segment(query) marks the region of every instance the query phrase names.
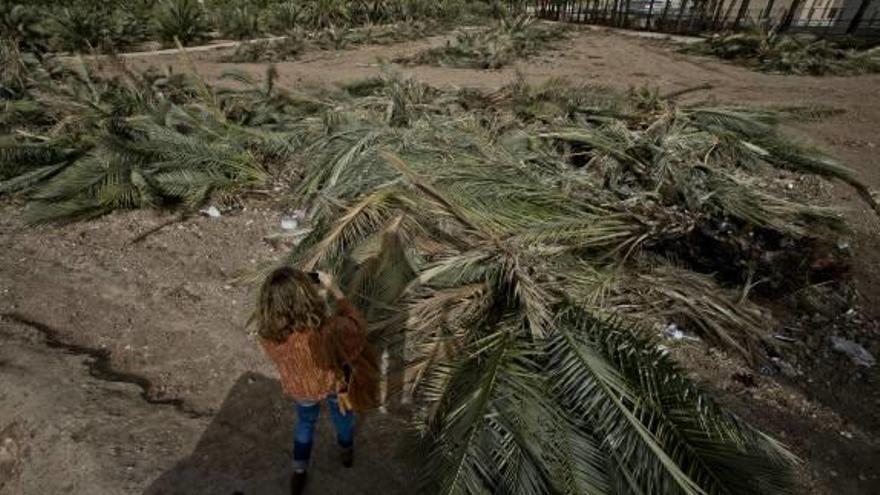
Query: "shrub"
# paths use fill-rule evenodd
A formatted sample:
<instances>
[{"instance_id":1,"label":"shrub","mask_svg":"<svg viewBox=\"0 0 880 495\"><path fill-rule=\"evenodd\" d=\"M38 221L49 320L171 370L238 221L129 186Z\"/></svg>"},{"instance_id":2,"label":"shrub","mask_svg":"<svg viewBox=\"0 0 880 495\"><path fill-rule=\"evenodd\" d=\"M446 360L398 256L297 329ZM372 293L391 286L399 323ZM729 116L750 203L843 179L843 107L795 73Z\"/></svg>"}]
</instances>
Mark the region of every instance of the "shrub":
<instances>
[{"instance_id":1,"label":"shrub","mask_svg":"<svg viewBox=\"0 0 880 495\"><path fill-rule=\"evenodd\" d=\"M75 51L89 51L103 44L107 44L107 28L110 24L111 12L105 8L93 5L84 4L80 5L62 8L52 16L52 30L54 37L53 44L56 49Z\"/></svg>"},{"instance_id":2,"label":"shrub","mask_svg":"<svg viewBox=\"0 0 880 495\"><path fill-rule=\"evenodd\" d=\"M262 23L266 30L274 34L280 34L289 32L300 26L300 23L304 21L304 10L300 2L288 0L271 6L264 11L264 17Z\"/></svg>"},{"instance_id":3,"label":"shrub","mask_svg":"<svg viewBox=\"0 0 880 495\"><path fill-rule=\"evenodd\" d=\"M52 49L80 52L96 50L103 52L110 52L126 48L149 39L152 29L151 24L153 5L146 0L133 0L129 2L90 2L72 3L66 7L50 10L51 14L49 25L52 36Z\"/></svg>"},{"instance_id":4,"label":"shrub","mask_svg":"<svg viewBox=\"0 0 880 495\"><path fill-rule=\"evenodd\" d=\"M350 11L348 4L345 0L313 0L305 7L304 16L304 20L307 26L312 29L321 29L333 26L347 26L350 16Z\"/></svg>"},{"instance_id":5,"label":"shrub","mask_svg":"<svg viewBox=\"0 0 880 495\"><path fill-rule=\"evenodd\" d=\"M49 36L49 32L43 8L27 4L15 3L5 0L0 0L0 38L24 49L44 49Z\"/></svg>"},{"instance_id":6,"label":"shrub","mask_svg":"<svg viewBox=\"0 0 880 495\"><path fill-rule=\"evenodd\" d=\"M167 44L173 43L175 38L185 45L202 40L207 37L210 26L204 11L198 0L164 0L159 6L156 16L156 33L160 40Z\"/></svg>"},{"instance_id":7,"label":"shrub","mask_svg":"<svg viewBox=\"0 0 880 495\"><path fill-rule=\"evenodd\" d=\"M260 23L257 11L247 5L243 5L222 10L218 17L218 24L220 28L221 36L237 39L246 39L255 37L261 33Z\"/></svg>"}]
</instances>

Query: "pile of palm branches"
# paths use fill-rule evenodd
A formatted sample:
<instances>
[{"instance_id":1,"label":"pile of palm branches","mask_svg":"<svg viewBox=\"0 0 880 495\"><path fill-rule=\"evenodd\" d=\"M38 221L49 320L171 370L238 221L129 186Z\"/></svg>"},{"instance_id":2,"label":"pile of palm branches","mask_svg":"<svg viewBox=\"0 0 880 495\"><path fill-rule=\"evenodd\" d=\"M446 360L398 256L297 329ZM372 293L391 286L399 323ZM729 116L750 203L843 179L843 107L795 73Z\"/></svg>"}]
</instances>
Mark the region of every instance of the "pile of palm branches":
<instances>
[{"instance_id":1,"label":"pile of palm branches","mask_svg":"<svg viewBox=\"0 0 880 495\"><path fill-rule=\"evenodd\" d=\"M686 105L650 90L623 92L553 80L537 87L517 81L494 92L436 88L391 74L332 88L292 94L278 87L271 67L262 82L236 71L227 75L235 84L210 86L196 76L155 71L107 78L82 65L70 69L44 60L25 70L22 91L4 105L0 130L0 194L19 194L28 200L26 212L32 222L90 217L121 208L197 206L291 177L292 199L308 210L311 232L286 261L306 269L321 268L337 272L369 316L376 340L402 358L403 393L414 399L414 419L426 448L425 489L444 493L589 494L599 493L792 494L793 458L782 446L728 413L694 385L654 340L658 330L674 324L753 363L761 362L771 346L772 318L749 297L763 286L783 290L809 279L810 257L832 243L843 224L838 212L815 205L789 184L806 175L841 179L874 200L850 170L781 133L779 123L809 113L798 109L779 111L702 102ZM786 253L798 262L779 267Z\"/></svg>"},{"instance_id":2,"label":"pile of palm branches","mask_svg":"<svg viewBox=\"0 0 880 495\"><path fill-rule=\"evenodd\" d=\"M700 43L690 45L684 49L685 52L713 56L734 61L761 71L788 74L811 75L856 75L880 72L880 48L859 50L839 45L833 41L818 38L808 34L783 35L773 32L752 32L748 33L716 34Z\"/></svg>"},{"instance_id":3,"label":"pile of palm branches","mask_svg":"<svg viewBox=\"0 0 880 495\"><path fill-rule=\"evenodd\" d=\"M415 65L432 65L463 68L496 69L510 64L519 59L524 59L555 48L559 41L566 38L566 33L563 27L537 21L530 17L523 15L503 18L490 28L464 29L457 31L449 41L442 46L426 49L412 56L396 59L397 62Z\"/></svg>"},{"instance_id":4,"label":"pile of palm branches","mask_svg":"<svg viewBox=\"0 0 880 495\"><path fill-rule=\"evenodd\" d=\"M438 90L411 80L391 78L346 86L353 99L327 115L306 119L299 133L310 163L297 195L310 206L313 232L292 254L290 262L305 269L320 267L338 272L368 312L377 336L407 363L403 380L417 407L416 423L427 447L426 483L430 493L791 493L791 456L772 440L741 423L699 392L652 339L655 330L673 322L750 359L760 359L772 319L748 299L755 273L763 277L762 257L821 238L832 238L842 221L833 211L812 205L782 185L803 172L841 178L862 187L845 168L785 138L776 125L788 115L752 108L703 104L679 105L652 92L625 93L556 81L536 88L519 82L492 94ZM710 274L715 266L732 272L723 281Z\"/></svg>"},{"instance_id":5,"label":"pile of palm branches","mask_svg":"<svg viewBox=\"0 0 880 495\"><path fill-rule=\"evenodd\" d=\"M222 57L220 61L238 63L269 62L277 62L295 60L301 57L306 52L316 50L336 50L349 49L367 45L384 45L419 39L445 30L441 25L417 21L408 21L394 24L353 28L338 28L330 27L315 31L294 30L280 38L247 42L238 46L233 53Z\"/></svg>"},{"instance_id":6,"label":"pile of palm branches","mask_svg":"<svg viewBox=\"0 0 880 495\"><path fill-rule=\"evenodd\" d=\"M271 97L271 90L250 85L232 92L210 89L200 80L181 74L152 70L138 75L119 66L122 75L108 79L83 63L72 67L49 60L31 71L19 97L0 101L4 111L0 123L0 194L23 193L30 199L25 216L32 223L89 218L119 209L180 206L194 208L212 197L221 199L246 187L263 183L273 162L284 159L285 142L276 142L269 131L256 132L245 124L269 124L270 116L253 117Z\"/></svg>"}]
</instances>

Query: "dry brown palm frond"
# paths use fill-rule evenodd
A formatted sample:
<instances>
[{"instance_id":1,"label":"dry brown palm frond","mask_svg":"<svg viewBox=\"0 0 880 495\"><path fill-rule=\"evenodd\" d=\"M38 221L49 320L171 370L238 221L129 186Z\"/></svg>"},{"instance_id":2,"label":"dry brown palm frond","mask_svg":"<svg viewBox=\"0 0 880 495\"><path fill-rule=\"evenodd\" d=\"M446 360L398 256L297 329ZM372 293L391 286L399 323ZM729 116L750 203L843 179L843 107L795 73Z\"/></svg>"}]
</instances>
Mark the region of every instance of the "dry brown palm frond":
<instances>
[{"instance_id":1,"label":"dry brown palm frond","mask_svg":"<svg viewBox=\"0 0 880 495\"><path fill-rule=\"evenodd\" d=\"M773 343L768 337L776 325L769 313L742 297L743 293L720 287L711 276L700 274L666 262L644 262L635 269L613 266L601 269L583 266L565 282L567 290L594 310L606 314L617 314L641 323L647 328L662 329L672 324L703 337L725 348L731 349L748 361L753 363L764 347Z\"/></svg>"}]
</instances>

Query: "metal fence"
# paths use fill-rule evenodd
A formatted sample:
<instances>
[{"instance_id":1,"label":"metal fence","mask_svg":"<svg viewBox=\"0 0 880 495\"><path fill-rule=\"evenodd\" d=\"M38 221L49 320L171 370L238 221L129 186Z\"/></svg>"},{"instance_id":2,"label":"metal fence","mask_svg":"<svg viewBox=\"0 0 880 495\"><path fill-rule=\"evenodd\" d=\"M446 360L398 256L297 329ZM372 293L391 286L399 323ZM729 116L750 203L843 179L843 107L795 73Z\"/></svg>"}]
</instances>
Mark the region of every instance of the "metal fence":
<instances>
[{"instance_id":1,"label":"metal fence","mask_svg":"<svg viewBox=\"0 0 880 495\"><path fill-rule=\"evenodd\" d=\"M773 27L780 31L809 32L823 36L856 35L873 38L880 38L880 8L876 8L867 15L843 8L833 7L814 8L809 0L768 0L757 8L752 0L584 0L576 1L538 0L533 3L532 11L540 18L577 23L585 23L680 34L691 34L743 29L760 26ZM864 0L867 6L872 0Z\"/></svg>"}]
</instances>

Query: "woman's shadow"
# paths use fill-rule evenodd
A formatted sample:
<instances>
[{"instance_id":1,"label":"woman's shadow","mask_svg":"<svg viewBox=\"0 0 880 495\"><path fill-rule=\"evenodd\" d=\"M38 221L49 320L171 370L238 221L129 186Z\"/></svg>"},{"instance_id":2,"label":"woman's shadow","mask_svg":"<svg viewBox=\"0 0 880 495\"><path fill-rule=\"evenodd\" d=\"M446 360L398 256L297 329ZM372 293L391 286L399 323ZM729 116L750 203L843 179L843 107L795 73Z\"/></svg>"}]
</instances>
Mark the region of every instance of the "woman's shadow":
<instances>
[{"instance_id":1,"label":"woman's shadow","mask_svg":"<svg viewBox=\"0 0 880 495\"><path fill-rule=\"evenodd\" d=\"M231 495L237 493L248 495L287 494L291 460L294 414L292 402L283 395L278 381L256 373L245 373L236 381L217 414L200 439L191 455L181 460L148 487L143 495ZM355 466L348 470L341 466L335 444L335 437L326 411L322 411L322 421L319 427L306 492L325 495L344 494L393 494L410 492L413 468L402 451L407 440L405 424L402 419L376 412L359 416L358 423Z\"/></svg>"}]
</instances>

